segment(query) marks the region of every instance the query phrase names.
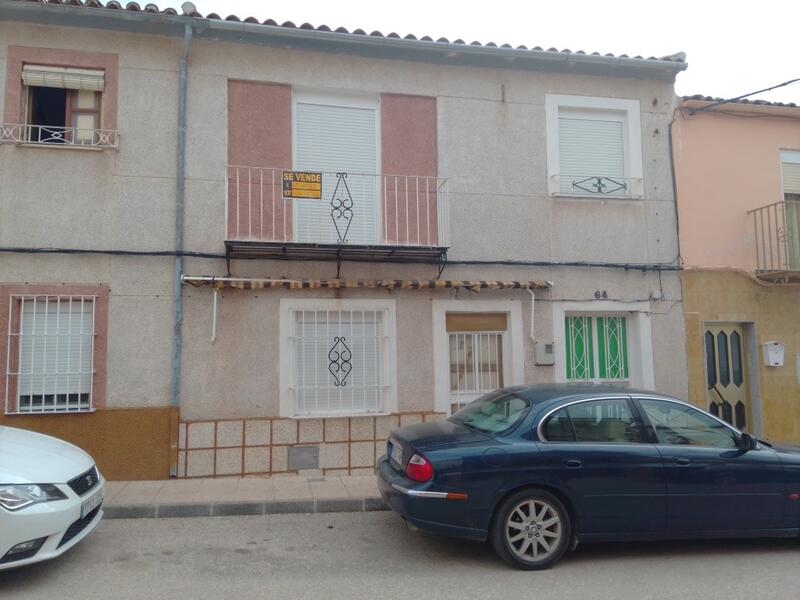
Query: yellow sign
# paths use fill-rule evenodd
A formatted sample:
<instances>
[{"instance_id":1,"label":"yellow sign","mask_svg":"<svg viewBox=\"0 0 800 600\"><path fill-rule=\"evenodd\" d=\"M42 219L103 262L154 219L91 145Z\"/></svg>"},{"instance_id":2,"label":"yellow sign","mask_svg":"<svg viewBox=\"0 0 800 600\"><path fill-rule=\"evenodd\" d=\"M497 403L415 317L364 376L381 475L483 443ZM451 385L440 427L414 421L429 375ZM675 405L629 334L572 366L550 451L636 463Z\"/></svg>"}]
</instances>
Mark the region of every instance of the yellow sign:
<instances>
[{"instance_id":1,"label":"yellow sign","mask_svg":"<svg viewBox=\"0 0 800 600\"><path fill-rule=\"evenodd\" d=\"M294 199L309 199L320 200L322 197L322 173L312 172L288 171L283 171L283 197Z\"/></svg>"}]
</instances>

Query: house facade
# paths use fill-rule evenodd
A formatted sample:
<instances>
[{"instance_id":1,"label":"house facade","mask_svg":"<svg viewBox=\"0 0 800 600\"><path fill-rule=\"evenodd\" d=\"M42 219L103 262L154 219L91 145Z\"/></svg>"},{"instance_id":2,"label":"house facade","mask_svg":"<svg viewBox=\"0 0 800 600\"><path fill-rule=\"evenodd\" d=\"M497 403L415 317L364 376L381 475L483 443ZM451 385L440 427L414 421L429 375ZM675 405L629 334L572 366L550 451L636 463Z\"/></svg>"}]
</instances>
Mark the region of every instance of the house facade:
<instances>
[{"instance_id":1,"label":"house facade","mask_svg":"<svg viewBox=\"0 0 800 600\"><path fill-rule=\"evenodd\" d=\"M748 101L721 103L718 99L694 97L682 99L673 125L674 155L678 195L681 253L686 269L682 272L690 401L753 433L777 441L800 442L800 107Z\"/></svg>"},{"instance_id":2,"label":"house facade","mask_svg":"<svg viewBox=\"0 0 800 600\"><path fill-rule=\"evenodd\" d=\"M630 58L447 41L197 15L134 5L7 2L0 5L0 96L4 99L0 170L0 309L3 424L57 434L91 451L108 477L128 479L298 473L370 473L393 427L445 417L464 403L494 388L528 382L606 381L686 397L688 388L675 204L669 149L669 125L675 105L673 79L686 65L682 57Z\"/></svg>"}]
</instances>

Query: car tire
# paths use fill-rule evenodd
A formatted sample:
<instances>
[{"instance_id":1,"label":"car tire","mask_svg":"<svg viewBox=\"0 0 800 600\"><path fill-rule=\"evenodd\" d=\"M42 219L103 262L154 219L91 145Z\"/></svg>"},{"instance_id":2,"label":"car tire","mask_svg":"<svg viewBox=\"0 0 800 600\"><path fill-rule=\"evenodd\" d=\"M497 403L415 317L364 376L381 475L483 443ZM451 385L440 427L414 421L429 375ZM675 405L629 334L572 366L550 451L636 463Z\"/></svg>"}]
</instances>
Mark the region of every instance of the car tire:
<instances>
[{"instance_id":1,"label":"car tire","mask_svg":"<svg viewBox=\"0 0 800 600\"><path fill-rule=\"evenodd\" d=\"M490 534L491 543L497 554L506 562L516 568L526 570L540 570L548 568L558 561L569 547L572 536L572 526L569 514L560 500L554 495L543 490L533 489L524 489L511 495L500 504L495 513Z\"/></svg>"}]
</instances>

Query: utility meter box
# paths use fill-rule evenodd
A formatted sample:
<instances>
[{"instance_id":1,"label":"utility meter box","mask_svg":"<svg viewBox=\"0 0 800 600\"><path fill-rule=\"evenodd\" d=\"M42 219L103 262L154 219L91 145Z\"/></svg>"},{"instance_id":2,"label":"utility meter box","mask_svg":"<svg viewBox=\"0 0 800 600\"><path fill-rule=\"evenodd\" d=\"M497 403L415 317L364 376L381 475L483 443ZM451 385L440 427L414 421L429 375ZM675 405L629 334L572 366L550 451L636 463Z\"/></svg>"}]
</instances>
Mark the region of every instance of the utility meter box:
<instances>
[{"instance_id":1,"label":"utility meter box","mask_svg":"<svg viewBox=\"0 0 800 600\"><path fill-rule=\"evenodd\" d=\"M770 341L762 344L763 365L770 367L781 367L784 363L784 344L776 341Z\"/></svg>"},{"instance_id":2,"label":"utility meter box","mask_svg":"<svg viewBox=\"0 0 800 600\"><path fill-rule=\"evenodd\" d=\"M554 344L551 340L546 342L537 340L534 342L535 350L535 364L541 366L547 366L554 365L555 361L554 352Z\"/></svg>"}]
</instances>

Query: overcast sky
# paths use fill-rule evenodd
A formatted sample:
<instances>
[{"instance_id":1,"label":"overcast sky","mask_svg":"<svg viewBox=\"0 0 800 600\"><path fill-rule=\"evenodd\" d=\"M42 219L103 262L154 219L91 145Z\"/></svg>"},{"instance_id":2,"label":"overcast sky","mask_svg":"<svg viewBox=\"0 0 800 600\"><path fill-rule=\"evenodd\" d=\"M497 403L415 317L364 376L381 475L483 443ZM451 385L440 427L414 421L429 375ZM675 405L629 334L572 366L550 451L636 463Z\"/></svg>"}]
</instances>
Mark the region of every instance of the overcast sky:
<instances>
[{"instance_id":1,"label":"overcast sky","mask_svg":"<svg viewBox=\"0 0 800 600\"><path fill-rule=\"evenodd\" d=\"M627 0L549 0L545 2L501 0L476 2L472 0L402 0L398 3L346 0L293 0L289 2L271 2L263 0L194 0L200 13L218 12L223 18L230 14L282 21L347 28L415 35L511 44L629 55L659 56L686 51L689 69L677 77L676 90L679 95L700 94L730 98L800 77L800 0L765 0L753 3L722 2L710 0L704 2ZM800 103L800 86L800 82L756 97L773 101ZM160 4L178 9L183 2L173 0Z\"/></svg>"}]
</instances>

